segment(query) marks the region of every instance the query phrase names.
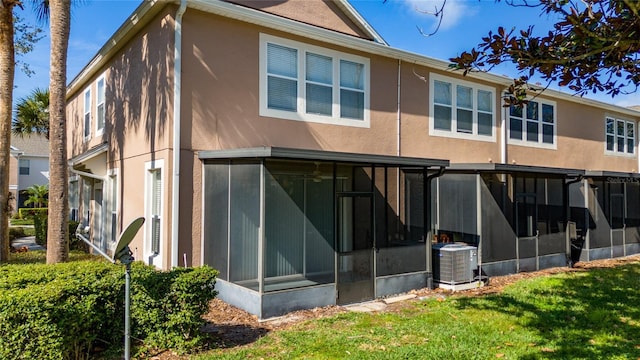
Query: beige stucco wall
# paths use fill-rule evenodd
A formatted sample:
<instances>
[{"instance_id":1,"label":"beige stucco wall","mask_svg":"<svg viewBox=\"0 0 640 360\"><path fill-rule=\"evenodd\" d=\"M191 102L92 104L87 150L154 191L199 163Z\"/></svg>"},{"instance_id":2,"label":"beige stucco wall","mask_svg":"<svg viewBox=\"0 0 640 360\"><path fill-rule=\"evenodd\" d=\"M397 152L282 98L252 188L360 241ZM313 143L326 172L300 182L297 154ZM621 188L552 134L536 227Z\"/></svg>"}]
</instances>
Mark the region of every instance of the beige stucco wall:
<instances>
[{"instance_id":1,"label":"beige stucco wall","mask_svg":"<svg viewBox=\"0 0 640 360\"><path fill-rule=\"evenodd\" d=\"M563 100L550 100L556 101L557 117L557 150L552 150L513 145L509 145L507 155L508 163L553 167L593 170L603 170L623 172L638 172L638 156L618 156L605 153L605 120L607 116L638 122L639 118L604 110L600 108ZM636 125L636 139L640 136Z\"/></svg>"},{"instance_id":2,"label":"beige stucco wall","mask_svg":"<svg viewBox=\"0 0 640 360\"><path fill-rule=\"evenodd\" d=\"M197 155L197 151L272 146L374 154L436 158L469 163L500 162L501 121L504 116L499 96L495 101L495 141L477 141L429 135L429 74L435 73L478 83L494 88L497 95L503 90L501 86L464 78L459 75L404 62L400 63L401 71L400 123L401 147L397 148L398 134L397 104L398 86L398 60L360 52L189 9L184 16L182 54L181 135L179 265L183 264L183 254L187 254L187 265L200 265L202 233L202 164ZM86 143L82 137L83 111L83 89L71 96L68 107L69 133L69 156L73 157L106 141L109 145L107 169L117 169L119 178L119 214L120 229L145 211L145 164L153 159L163 159L165 186L163 213L164 269L170 266L172 161L173 67L173 19L176 9L172 4L166 8L109 61L106 67L85 85L92 87L92 133L95 126L95 80L104 72L106 80L106 105L107 123L104 136L94 136ZM262 117L259 113L259 57L261 33L368 58L370 62L370 127L353 127ZM557 112L557 150L508 145L506 162L527 165L614 171L637 171L638 157L620 157L604 155L604 115L616 115L597 108L555 99ZM297 13L301 6L313 7L328 4L298 0L293 2L260 2L264 10L283 15ZM317 16L325 24L334 24L339 31L362 36L332 10L324 6ZM143 259L144 239L142 231L130 247L138 259ZM403 200L391 199L395 211L403 218ZM629 115L617 117L630 120Z\"/></svg>"},{"instance_id":3,"label":"beige stucco wall","mask_svg":"<svg viewBox=\"0 0 640 360\"><path fill-rule=\"evenodd\" d=\"M334 2L330 0L317 1L301 0L290 0L286 1L276 0L234 0L229 2L235 3L287 18L297 20L309 24L355 36L369 38L362 30L345 15L342 12Z\"/></svg>"},{"instance_id":4,"label":"beige stucco wall","mask_svg":"<svg viewBox=\"0 0 640 360\"><path fill-rule=\"evenodd\" d=\"M315 42L232 20L191 10L185 14L183 49L184 68L182 90L182 147L197 150L209 150L266 146L274 146L394 155L396 151L396 139L388 134L396 133L396 99L395 95L397 87L395 61L380 57L370 57L371 89L388 89L386 91L371 91L371 128L361 128L264 117L259 116L259 36L261 32L359 55L363 54Z\"/></svg>"}]
</instances>

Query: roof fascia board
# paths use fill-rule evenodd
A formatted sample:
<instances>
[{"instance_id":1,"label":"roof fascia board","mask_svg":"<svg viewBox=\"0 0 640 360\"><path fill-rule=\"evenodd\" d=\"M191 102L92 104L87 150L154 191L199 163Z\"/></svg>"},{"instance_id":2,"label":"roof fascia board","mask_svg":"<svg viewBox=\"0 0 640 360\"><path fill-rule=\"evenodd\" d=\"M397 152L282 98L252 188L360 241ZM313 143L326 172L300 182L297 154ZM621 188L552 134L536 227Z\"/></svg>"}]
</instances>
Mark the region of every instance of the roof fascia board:
<instances>
[{"instance_id":1,"label":"roof fascia board","mask_svg":"<svg viewBox=\"0 0 640 360\"><path fill-rule=\"evenodd\" d=\"M630 173L610 171L598 170L589 170L585 172L585 176L590 177L601 177L624 178L633 178L635 179L640 178L640 174L636 173Z\"/></svg>"},{"instance_id":2,"label":"roof fascia board","mask_svg":"<svg viewBox=\"0 0 640 360\"><path fill-rule=\"evenodd\" d=\"M388 43L384 39L357 11L347 0L334 0L335 4L353 21L366 33L371 37L377 42L388 46Z\"/></svg>"},{"instance_id":3,"label":"roof fascia board","mask_svg":"<svg viewBox=\"0 0 640 360\"><path fill-rule=\"evenodd\" d=\"M108 148L108 143L104 143L87 150L87 151L68 160L68 165L73 166L87 161L103 153L107 152Z\"/></svg>"},{"instance_id":4,"label":"roof fascia board","mask_svg":"<svg viewBox=\"0 0 640 360\"><path fill-rule=\"evenodd\" d=\"M135 35L136 31L148 23L164 6L174 2L162 2L159 0L144 0L134 11L128 18L100 49L94 57L90 61L76 76L67 87L67 100L83 86L87 79L94 75L105 63Z\"/></svg>"},{"instance_id":5,"label":"roof fascia board","mask_svg":"<svg viewBox=\"0 0 640 360\"><path fill-rule=\"evenodd\" d=\"M514 173L514 172L543 174L564 175L569 177L583 175L585 174L585 170L578 169L545 167L511 164L489 163L454 163L456 164L451 164L447 171L465 171L480 172L484 171L495 172L507 172Z\"/></svg>"},{"instance_id":6,"label":"roof fascia board","mask_svg":"<svg viewBox=\"0 0 640 360\"><path fill-rule=\"evenodd\" d=\"M402 166L413 166L428 167L432 166L443 167L450 165L448 160L378 155L338 152L318 150L298 149L275 147L261 147L259 148L252 148L221 150L203 151L198 152L198 157L203 160L211 159L248 158L273 158L305 160L332 161L354 163L361 163L387 165Z\"/></svg>"}]
</instances>

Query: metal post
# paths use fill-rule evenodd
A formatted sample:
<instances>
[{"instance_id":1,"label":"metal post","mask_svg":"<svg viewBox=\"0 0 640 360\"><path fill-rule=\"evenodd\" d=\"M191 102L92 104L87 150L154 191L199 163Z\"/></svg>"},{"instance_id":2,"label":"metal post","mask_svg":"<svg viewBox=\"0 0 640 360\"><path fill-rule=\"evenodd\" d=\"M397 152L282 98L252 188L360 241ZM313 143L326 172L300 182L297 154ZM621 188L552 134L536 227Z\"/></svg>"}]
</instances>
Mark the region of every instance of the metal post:
<instances>
[{"instance_id":1,"label":"metal post","mask_svg":"<svg viewBox=\"0 0 640 360\"><path fill-rule=\"evenodd\" d=\"M130 276L130 270L131 266L128 262L125 267L125 335L124 333L125 339L124 360L130 360Z\"/></svg>"}]
</instances>

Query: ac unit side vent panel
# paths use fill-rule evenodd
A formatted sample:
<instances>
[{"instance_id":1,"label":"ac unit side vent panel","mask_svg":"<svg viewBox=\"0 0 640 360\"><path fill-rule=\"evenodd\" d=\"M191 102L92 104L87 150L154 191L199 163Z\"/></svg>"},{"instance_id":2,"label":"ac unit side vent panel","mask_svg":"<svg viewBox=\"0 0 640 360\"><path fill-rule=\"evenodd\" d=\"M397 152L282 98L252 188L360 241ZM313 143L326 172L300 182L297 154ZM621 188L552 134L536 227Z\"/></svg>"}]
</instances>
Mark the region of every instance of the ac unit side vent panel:
<instances>
[{"instance_id":1,"label":"ac unit side vent panel","mask_svg":"<svg viewBox=\"0 0 640 360\"><path fill-rule=\"evenodd\" d=\"M460 244L437 244L433 246L433 259L434 279L436 282L453 285L458 284L469 283L474 281L474 273L478 266L478 252L476 247Z\"/></svg>"}]
</instances>

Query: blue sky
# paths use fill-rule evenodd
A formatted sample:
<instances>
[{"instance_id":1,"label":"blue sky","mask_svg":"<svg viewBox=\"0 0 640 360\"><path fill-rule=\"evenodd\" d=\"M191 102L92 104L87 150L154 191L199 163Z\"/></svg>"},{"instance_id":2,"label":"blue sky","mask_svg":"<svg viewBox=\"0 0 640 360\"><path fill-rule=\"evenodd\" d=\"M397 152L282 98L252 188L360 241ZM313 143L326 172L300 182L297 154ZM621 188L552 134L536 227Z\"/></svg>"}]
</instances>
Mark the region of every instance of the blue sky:
<instances>
[{"instance_id":1,"label":"blue sky","mask_svg":"<svg viewBox=\"0 0 640 360\"><path fill-rule=\"evenodd\" d=\"M531 24L535 24L535 28L542 32L549 28L554 21L537 9L507 6L504 2L497 3L493 0L448 0L441 27L435 35L426 37L419 32L418 27L426 33L432 32L436 23L435 17L430 14L442 0L389 0L385 3L381 0L350 0L351 3L391 46L439 59L445 60L473 47L491 30L495 30L499 25L508 28L525 28ZM72 80L141 2L130 0L85 0L82 4L73 8L68 58L68 81ZM14 98L18 99L28 95L35 87L48 87L49 51L49 38L46 37L37 44L35 51L22 59L37 73L30 78L17 71ZM598 100L625 106L640 104L640 94L634 94L612 98L604 93L588 96ZM502 65L491 72L502 75L517 76L514 67L507 65ZM30 7L26 5L25 10L16 10L29 22L35 23Z\"/></svg>"}]
</instances>

